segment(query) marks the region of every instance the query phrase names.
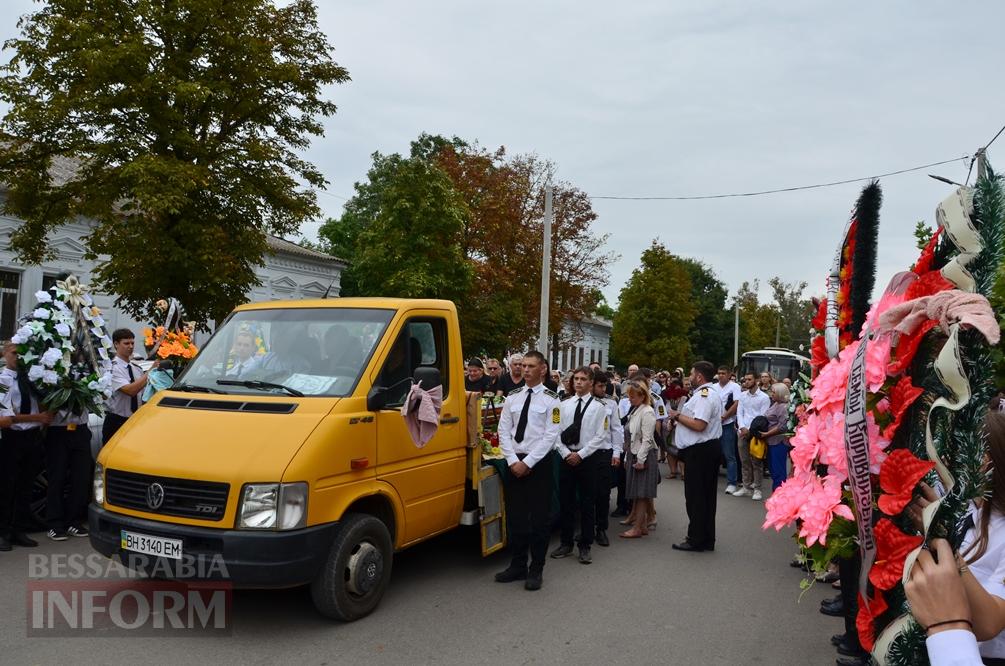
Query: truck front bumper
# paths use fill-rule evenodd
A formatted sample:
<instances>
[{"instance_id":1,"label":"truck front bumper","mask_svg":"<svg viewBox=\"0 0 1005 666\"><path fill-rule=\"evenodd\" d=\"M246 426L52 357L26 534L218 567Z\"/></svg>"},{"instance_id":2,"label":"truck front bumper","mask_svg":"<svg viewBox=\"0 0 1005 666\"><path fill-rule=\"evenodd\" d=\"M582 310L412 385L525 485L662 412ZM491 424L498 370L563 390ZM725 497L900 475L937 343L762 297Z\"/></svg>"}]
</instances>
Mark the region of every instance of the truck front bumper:
<instances>
[{"instance_id":1,"label":"truck front bumper","mask_svg":"<svg viewBox=\"0 0 1005 666\"><path fill-rule=\"evenodd\" d=\"M228 581L236 587L255 588L273 588L292 587L308 583L316 577L327 559L339 523L332 523L290 531L257 531L216 529L154 521L114 513L92 503L89 508L89 528L91 546L103 555L116 558L130 568L159 577L186 579ZM131 552L121 548L123 530L151 536L182 540L182 560L176 560Z\"/></svg>"}]
</instances>

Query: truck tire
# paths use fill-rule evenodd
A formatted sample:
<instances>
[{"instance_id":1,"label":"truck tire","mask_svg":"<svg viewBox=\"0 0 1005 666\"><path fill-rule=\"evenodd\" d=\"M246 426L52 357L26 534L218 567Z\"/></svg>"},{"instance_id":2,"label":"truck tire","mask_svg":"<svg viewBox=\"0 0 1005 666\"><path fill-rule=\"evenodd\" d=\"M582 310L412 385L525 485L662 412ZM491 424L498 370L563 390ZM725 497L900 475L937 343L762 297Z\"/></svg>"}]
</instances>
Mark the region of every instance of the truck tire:
<instances>
[{"instance_id":1,"label":"truck tire","mask_svg":"<svg viewBox=\"0 0 1005 666\"><path fill-rule=\"evenodd\" d=\"M390 534L386 525L376 517L364 514L347 514L341 522L326 562L321 571L311 584L311 594L315 606L320 613L332 619L349 622L362 618L374 610L382 598L390 579L393 554L393 547Z\"/></svg>"}]
</instances>

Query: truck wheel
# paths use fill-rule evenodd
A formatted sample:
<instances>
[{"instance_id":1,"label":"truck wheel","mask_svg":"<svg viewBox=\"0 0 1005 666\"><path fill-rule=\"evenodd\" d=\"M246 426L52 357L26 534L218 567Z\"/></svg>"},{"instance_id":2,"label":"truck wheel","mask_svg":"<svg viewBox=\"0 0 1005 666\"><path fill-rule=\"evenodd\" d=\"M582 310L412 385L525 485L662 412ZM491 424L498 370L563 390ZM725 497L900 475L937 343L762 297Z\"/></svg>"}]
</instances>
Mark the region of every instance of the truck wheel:
<instances>
[{"instance_id":1,"label":"truck wheel","mask_svg":"<svg viewBox=\"0 0 1005 666\"><path fill-rule=\"evenodd\" d=\"M362 514L347 514L340 525L326 562L322 570L311 584L312 599L319 612L328 617L347 622L364 617L376 608L389 582L393 555L393 547L390 534L385 524L374 516Z\"/></svg>"}]
</instances>

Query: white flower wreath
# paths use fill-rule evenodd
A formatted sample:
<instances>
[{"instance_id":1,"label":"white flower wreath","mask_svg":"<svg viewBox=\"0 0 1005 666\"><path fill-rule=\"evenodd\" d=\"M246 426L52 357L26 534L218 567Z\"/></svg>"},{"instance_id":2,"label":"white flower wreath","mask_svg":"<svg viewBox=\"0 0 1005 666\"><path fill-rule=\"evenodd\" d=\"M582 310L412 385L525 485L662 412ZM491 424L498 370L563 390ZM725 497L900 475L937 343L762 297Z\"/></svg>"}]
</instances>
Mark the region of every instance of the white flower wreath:
<instances>
[{"instance_id":1,"label":"white flower wreath","mask_svg":"<svg viewBox=\"0 0 1005 666\"><path fill-rule=\"evenodd\" d=\"M104 401L111 395L111 357L112 343L105 329L105 323L86 288L71 276L47 290L35 293L37 305L31 315L10 340L17 345L20 366L38 393L44 409L53 411L64 409L78 415L88 412L102 414Z\"/></svg>"}]
</instances>

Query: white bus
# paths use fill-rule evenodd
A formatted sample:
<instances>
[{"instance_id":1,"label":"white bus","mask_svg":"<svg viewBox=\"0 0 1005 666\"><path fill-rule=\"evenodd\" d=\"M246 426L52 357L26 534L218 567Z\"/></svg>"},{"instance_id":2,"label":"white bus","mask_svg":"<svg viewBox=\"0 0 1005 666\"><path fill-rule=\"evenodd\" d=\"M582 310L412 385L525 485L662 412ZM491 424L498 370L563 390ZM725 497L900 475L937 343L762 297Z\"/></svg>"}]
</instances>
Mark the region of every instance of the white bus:
<instances>
[{"instance_id":1,"label":"white bus","mask_svg":"<svg viewBox=\"0 0 1005 666\"><path fill-rule=\"evenodd\" d=\"M798 378L800 373L809 374L809 358L785 348L768 347L764 349L746 352L741 357L738 376L742 377L746 374L751 373L757 376L764 372L769 372L776 380L780 381L787 377L793 382Z\"/></svg>"}]
</instances>

